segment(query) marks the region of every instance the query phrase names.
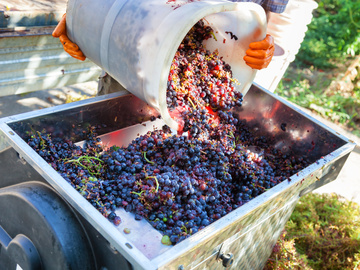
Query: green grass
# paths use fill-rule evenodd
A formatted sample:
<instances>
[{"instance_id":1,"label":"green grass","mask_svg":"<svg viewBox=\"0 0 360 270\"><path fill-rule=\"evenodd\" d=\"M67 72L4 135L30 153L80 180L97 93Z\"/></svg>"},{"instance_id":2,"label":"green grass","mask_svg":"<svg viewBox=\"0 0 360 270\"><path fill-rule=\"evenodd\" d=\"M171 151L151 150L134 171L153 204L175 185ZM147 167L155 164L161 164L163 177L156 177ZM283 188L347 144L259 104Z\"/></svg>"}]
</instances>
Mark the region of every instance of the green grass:
<instances>
[{"instance_id":1,"label":"green grass","mask_svg":"<svg viewBox=\"0 0 360 270\"><path fill-rule=\"evenodd\" d=\"M360 55L360 0L326 0L322 1L318 0L318 7L314 12L314 16L310 24L295 60L289 68L283 79L276 90L277 94L289 100L298 105L311 110L317 113L323 117L352 131L355 135L360 136L360 68L358 66L358 74L351 84L352 88L347 88L339 90L326 91L332 81L338 79L338 74L346 71L347 65L358 55ZM315 76L316 81L309 79L309 74Z\"/></svg>"},{"instance_id":2,"label":"green grass","mask_svg":"<svg viewBox=\"0 0 360 270\"><path fill-rule=\"evenodd\" d=\"M268 261L264 270L279 269L306 269L310 270L337 269L341 270L360 269L360 206L353 202L344 199L334 194L309 194L301 198L290 218Z\"/></svg>"},{"instance_id":3,"label":"green grass","mask_svg":"<svg viewBox=\"0 0 360 270\"><path fill-rule=\"evenodd\" d=\"M333 68L344 62L348 56L352 56L359 55L360 51L360 0L317 0L318 4L318 8L314 12L314 17L312 21L308 26L308 30L300 49L295 62L304 66L314 66L321 69Z\"/></svg>"},{"instance_id":4,"label":"green grass","mask_svg":"<svg viewBox=\"0 0 360 270\"><path fill-rule=\"evenodd\" d=\"M357 85L360 80L359 74L352 83L357 87L349 91L328 92L324 91L330 86L332 79L326 78L325 73L323 76L319 75L316 83L311 84L308 79L303 77L302 74L297 73L294 79L294 74L290 74L293 70L285 74L284 79L280 82L276 91L277 94L300 106L308 109L337 124L350 131L355 135L360 136L360 89Z\"/></svg>"}]
</instances>

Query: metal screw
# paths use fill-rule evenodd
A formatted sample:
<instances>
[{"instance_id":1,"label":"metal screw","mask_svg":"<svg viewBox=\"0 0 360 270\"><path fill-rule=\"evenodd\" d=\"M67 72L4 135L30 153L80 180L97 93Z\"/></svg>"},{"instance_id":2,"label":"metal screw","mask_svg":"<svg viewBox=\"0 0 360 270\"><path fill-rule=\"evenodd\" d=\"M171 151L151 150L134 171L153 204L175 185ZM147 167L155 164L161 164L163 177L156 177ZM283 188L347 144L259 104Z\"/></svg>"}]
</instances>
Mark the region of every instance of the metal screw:
<instances>
[{"instance_id":1,"label":"metal screw","mask_svg":"<svg viewBox=\"0 0 360 270\"><path fill-rule=\"evenodd\" d=\"M221 254L220 259L222 260L223 264L224 267L228 267L232 265L234 258L233 259L234 255L231 253L227 253L229 254Z\"/></svg>"}]
</instances>

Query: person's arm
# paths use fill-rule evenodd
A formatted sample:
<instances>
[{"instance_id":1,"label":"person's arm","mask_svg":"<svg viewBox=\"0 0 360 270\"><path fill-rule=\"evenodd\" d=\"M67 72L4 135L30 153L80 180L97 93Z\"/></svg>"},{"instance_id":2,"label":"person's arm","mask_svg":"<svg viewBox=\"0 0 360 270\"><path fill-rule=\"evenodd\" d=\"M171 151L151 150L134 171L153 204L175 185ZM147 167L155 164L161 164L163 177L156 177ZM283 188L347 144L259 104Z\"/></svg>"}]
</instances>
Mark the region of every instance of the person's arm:
<instances>
[{"instance_id":1,"label":"person's arm","mask_svg":"<svg viewBox=\"0 0 360 270\"><path fill-rule=\"evenodd\" d=\"M66 14L64 14L62 18L54 30L52 34L53 37L59 38L59 39L62 44L65 51L71 56L82 61L84 61L86 58L82 51L80 50L78 46L69 39L66 33Z\"/></svg>"}]
</instances>

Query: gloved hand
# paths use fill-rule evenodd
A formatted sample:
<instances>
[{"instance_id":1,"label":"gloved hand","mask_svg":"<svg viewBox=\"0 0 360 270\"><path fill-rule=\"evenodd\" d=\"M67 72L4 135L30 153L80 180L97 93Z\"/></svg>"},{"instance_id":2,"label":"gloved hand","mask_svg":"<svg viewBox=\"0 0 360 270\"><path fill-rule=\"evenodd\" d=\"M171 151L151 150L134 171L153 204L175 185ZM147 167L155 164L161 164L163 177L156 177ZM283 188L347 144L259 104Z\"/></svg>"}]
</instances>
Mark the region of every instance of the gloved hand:
<instances>
[{"instance_id":1,"label":"gloved hand","mask_svg":"<svg viewBox=\"0 0 360 270\"><path fill-rule=\"evenodd\" d=\"M66 14L64 14L62 18L54 30L52 34L53 37L59 38L60 41L63 45L64 50L71 56L82 61L84 61L86 58L78 46L69 39L66 33Z\"/></svg>"},{"instance_id":2,"label":"gloved hand","mask_svg":"<svg viewBox=\"0 0 360 270\"><path fill-rule=\"evenodd\" d=\"M259 70L268 66L273 56L275 47L274 44L274 39L271 35L267 34L264 40L256 42L253 42L249 44L249 48L246 52L246 54L243 58L247 65L253 68L253 69L257 69Z\"/></svg>"}]
</instances>

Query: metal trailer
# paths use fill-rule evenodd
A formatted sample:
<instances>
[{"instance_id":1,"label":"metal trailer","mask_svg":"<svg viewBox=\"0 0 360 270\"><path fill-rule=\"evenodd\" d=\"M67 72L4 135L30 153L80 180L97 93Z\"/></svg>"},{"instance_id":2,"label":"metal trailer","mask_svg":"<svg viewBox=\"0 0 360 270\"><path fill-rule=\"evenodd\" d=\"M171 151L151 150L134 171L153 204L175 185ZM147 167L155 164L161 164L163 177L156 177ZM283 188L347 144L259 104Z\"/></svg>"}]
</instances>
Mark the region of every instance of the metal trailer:
<instances>
[{"instance_id":1,"label":"metal trailer","mask_svg":"<svg viewBox=\"0 0 360 270\"><path fill-rule=\"evenodd\" d=\"M255 136L270 136L276 148L299 156L307 156L313 163L295 175L258 196L175 246L167 246L160 243L162 235L145 220L136 221L132 215L121 209L116 210L123 222L117 227L105 218L30 147L22 138L30 130L50 132L53 137L66 138L70 136L80 143L85 139L75 131L82 131L89 125L105 124L99 132L103 142L112 145L126 145L137 136L162 125L162 120L151 121L151 116L158 116L157 112L135 96L126 91L0 119L0 269L154 269L173 270L196 269L262 269L271 253L272 249L301 196L335 179L355 146L354 142L327 127L288 102L257 85L253 84L245 98L242 108L233 112L247 121ZM131 234L124 234L123 228L131 228ZM279 127L286 122L286 132Z\"/></svg>"},{"instance_id":2,"label":"metal trailer","mask_svg":"<svg viewBox=\"0 0 360 270\"><path fill-rule=\"evenodd\" d=\"M0 97L10 95L15 95L30 92L97 80L101 72L101 68L88 59L82 62L75 59L68 55L63 49L62 45L57 38L52 37L52 32L66 10L66 0L55 0L51 1L43 0L34 1L14 0L6 1L1 1L0 8Z\"/></svg>"},{"instance_id":3,"label":"metal trailer","mask_svg":"<svg viewBox=\"0 0 360 270\"><path fill-rule=\"evenodd\" d=\"M64 51L62 46L58 39L52 37L53 27L36 27L26 30L10 31L0 32L0 97L10 95L19 94L69 85L95 80L97 80L101 72L101 68L96 65L88 59L83 62L73 58Z\"/></svg>"},{"instance_id":4,"label":"metal trailer","mask_svg":"<svg viewBox=\"0 0 360 270\"><path fill-rule=\"evenodd\" d=\"M74 59L64 52L61 44L58 39L52 37L52 32L66 10L66 0L55 0L51 1L43 0L34 1L14 0L3 0L0 5L0 97L4 96L24 93L79 83L97 79L100 73L101 69L89 60L82 62Z\"/></svg>"}]
</instances>

